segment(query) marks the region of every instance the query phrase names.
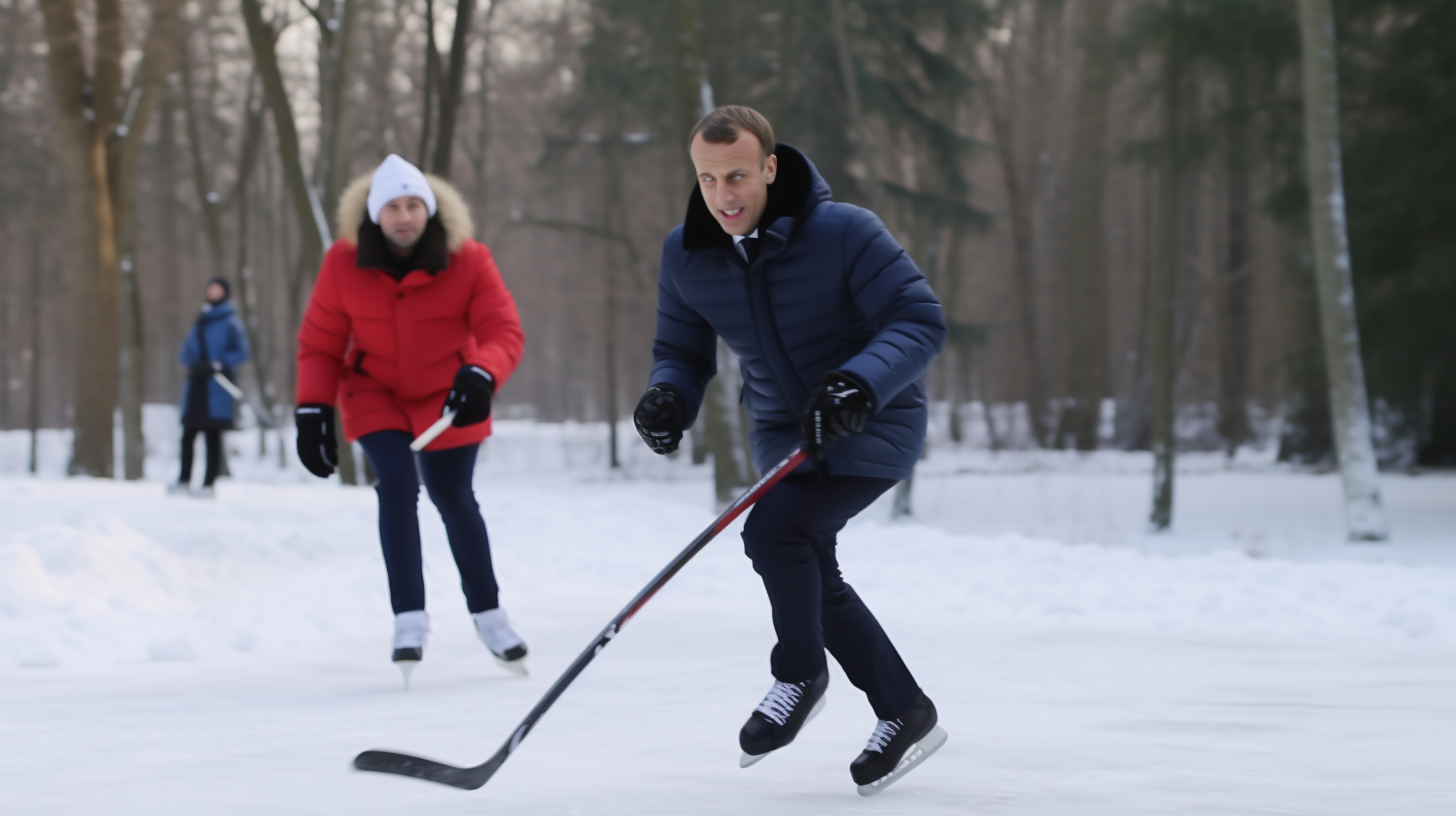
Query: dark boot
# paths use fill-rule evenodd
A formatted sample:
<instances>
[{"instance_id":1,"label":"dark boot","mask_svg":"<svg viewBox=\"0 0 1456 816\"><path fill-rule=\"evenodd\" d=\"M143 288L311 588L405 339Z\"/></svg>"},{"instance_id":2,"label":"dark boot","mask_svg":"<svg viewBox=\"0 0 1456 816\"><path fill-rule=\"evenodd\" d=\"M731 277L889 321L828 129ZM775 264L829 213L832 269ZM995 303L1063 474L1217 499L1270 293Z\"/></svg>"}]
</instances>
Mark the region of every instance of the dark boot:
<instances>
[{"instance_id":1,"label":"dark boot","mask_svg":"<svg viewBox=\"0 0 1456 816\"><path fill-rule=\"evenodd\" d=\"M946 732L937 726L938 716L932 701L922 693L907 712L897 719L878 721L865 749L850 765L851 775L858 787L861 795L868 796L880 792L932 754L944 743L947 737Z\"/></svg>"},{"instance_id":2,"label":"dark boot","mask_svg":"<svg viewBox=\"0 0 1456 816\"><path fill-rule=\"evenodd\" d=\"M794 683L776 682L740 731L740 745L744 753L740 760L740 767L749 767L771 752L792 742L801 728L822 708L828 677L826 668L816 679Z\"/></svg>"}]
</instances>

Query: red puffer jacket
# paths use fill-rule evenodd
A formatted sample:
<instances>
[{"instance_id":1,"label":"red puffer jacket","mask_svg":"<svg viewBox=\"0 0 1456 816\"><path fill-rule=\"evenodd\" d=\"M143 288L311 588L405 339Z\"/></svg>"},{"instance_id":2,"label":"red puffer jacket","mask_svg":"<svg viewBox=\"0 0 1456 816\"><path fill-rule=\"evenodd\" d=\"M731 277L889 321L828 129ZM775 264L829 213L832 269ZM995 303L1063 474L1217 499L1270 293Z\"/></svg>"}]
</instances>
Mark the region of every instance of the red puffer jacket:
<instances>
[{"instance_id":1,"label":"red puffer jacket","mask_svg":"<svg viewBox=\"0 0 1456 816\"><path fill-rule=\"evenodd\" d=\"M469 363L490 372L498 393L520 361L525 341L514 301L503 282L487 247L469 237L473 229L465 202L443 179L428 177L437 199L437 215L426 232L417 262L426 268L411 271L398 280L382 269L368 267L382 250L378 233L360 235L370 178L366 175L346 190L339 207L340 238L326 254L299 332L297 404L339 404L346 438L351 441L379 430L401 430L416 436L437 420L458 368ZM448 430L429 445L428 451L481 443L490 433L490 420L476 425Z\"/></svg>"}]
</instances>

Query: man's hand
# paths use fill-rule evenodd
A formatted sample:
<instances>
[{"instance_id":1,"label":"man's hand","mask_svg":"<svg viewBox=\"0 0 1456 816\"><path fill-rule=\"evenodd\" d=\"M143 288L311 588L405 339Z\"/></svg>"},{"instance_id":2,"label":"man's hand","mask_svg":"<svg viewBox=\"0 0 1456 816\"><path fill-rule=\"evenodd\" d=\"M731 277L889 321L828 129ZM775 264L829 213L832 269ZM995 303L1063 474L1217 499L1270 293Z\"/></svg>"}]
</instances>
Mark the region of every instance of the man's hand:
<instances>
[{"instance_id":1,"label":"man's hand","mask_svg":"<svg viewBox=\"0 0 1456 816\"><path fill-rule=\"evenodd\" d=\"M634 412L633 418L637 431L644 441L656 454L663 455L671 453L677 449L683 436L686 414L682 398L674 387L664 382L650 387L640 400Z\"/></svg>"},{"instance_id":2,"label":"man's hand","mask_svg":"<svg viewBox=\"0 0 1456 816\"><path fill-rule=\"evenodd\" d=\"M830 447L850 434L862 432L874 408L868 390L853 376L841 371L830 371L822 375L811 395L800 422L805 442L805 450L822 462Z\"/></svg>"},{"instance_id":3,"label":"man's hand","mask_svg":"<svg viewBox=\"0 0 1456 816\"><path fill-rule=\"evenodd\" d=\"M315 404L305 404L297 407L295 411L296 441L298 455L303 465L314 475L320 478L326 478L332 474L338 461L335 427L335 411L333 407Z\"/></svg>"},{"instance_id":4,"label":"man's hand","mask_svg":"<svg viewBox=\"0 0 1456 816\"><path fill-rule=\"evenodd\" d=\"M451 390L447 396L441 415L455 410L456 415L451 424L456 427L464 427L485 421L490 415L494 385L494 381L490 374L478 366L468 365L462 367L457 371Z\"/></svg>"}]
</instances>

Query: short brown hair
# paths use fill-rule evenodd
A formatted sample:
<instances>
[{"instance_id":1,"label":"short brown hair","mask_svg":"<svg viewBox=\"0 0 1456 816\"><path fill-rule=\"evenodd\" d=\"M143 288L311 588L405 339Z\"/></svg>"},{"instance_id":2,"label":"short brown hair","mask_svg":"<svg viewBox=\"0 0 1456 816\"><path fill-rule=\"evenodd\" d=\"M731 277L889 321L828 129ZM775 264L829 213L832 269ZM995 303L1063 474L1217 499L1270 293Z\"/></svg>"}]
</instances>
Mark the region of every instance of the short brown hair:
<instances>
[{"instance_id":1,"label":"short brown hair","mask_svg":"<svg viewBox=\"0 0 1456 816\"><path fill-rule=\"evenodd\" d=\"M747 131L757 139L761 146L764 159L775 152L776 143L770 123L762 114L748 107L737 105L726 105L709 112L695 126L689 136L689 146L700 133L709 144L730 144L737 141L742 131Z\"/></svg>"}]
</instances>

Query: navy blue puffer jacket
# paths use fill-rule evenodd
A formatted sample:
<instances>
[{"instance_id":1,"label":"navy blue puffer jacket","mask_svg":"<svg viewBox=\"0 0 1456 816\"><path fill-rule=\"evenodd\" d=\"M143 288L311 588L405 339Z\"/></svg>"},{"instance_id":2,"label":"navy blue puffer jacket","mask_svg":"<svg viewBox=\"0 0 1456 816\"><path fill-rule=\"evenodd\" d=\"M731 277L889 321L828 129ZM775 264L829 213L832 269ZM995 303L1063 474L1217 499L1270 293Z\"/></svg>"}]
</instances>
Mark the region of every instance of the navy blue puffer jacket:
<instances>
[{"instance_id":1,"label":"navy blue puffer jacket","mask_svg":"<svg viewBox=\"0 0 1456 816\"><path fill-rule=\"evenodd\" d=\"M852 374L868 387L876 410L863 433L851 435L829 450L829 474L903 479L910 475L921 451L927 423L927 396L921 377L944 343L946 328L942 308L923 275L874 214L857 206L832 201L829 187L810 162L796 149L781 143L777 145L778 170L759 229L760 247L754 264L744 262L709 211L698 188L694 188L684 223L665 240L659 275L658 312L651 384L670 383L686 398L690 425L701 405L707 383L716 372L716 337L720 335L739 358L744 383L743 400L754 425L750 438L760 472L776 464L802 440L798 424L812 388L824 372L837 369Z\"/></svg>"}]
</instances>

